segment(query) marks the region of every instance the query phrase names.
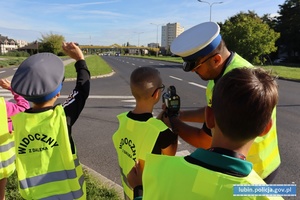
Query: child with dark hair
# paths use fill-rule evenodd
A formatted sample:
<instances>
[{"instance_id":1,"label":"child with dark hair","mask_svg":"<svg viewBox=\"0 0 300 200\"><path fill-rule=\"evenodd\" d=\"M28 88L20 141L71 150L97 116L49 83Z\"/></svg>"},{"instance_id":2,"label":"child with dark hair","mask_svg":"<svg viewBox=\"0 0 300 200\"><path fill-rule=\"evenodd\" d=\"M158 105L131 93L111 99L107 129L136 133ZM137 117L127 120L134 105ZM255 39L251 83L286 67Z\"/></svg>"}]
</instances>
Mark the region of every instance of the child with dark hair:
<instances>
[{"instance_id":1,"label":"child with dark hair","mask_svg":"<svg viewBox=\"0 0 300 200\"><path fill-rule=\"evenodd\" d=\"M210 148L206 149L198 149L189 156L181 157L172 157L153 155L146 156L146 163L142 178L142 173L139 169L139 163L134 166L128 175L128 180L131 186L135 188L136 200L142 192L137 186L142 185L144 189L143 200L166 199L178 200L187 199L191 200L206 199L245 199L245 196L233 196L233 186L236 184L266 184L263 180L253 169L252 163L246 160L247 155L250 148L256 137L265 136L272 126L272 112L278 101L278 87L274 77L262 69L248 68L235 68L220 78L213 90L212 107L206 107L205 112L205 117L207 125L212 131L212 144ZM247 196L246 199L283 199L280 197L254 196Z\"/></svg>"}]
</instances>

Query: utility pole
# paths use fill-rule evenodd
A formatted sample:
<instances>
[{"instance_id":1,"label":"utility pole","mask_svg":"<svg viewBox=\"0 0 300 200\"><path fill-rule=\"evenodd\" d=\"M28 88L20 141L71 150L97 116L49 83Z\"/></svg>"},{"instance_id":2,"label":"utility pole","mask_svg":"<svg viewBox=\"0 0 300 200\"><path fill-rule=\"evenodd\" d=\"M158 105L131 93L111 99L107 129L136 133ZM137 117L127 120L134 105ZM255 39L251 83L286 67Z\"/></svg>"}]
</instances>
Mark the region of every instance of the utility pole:
<instances>
[{"instance_id":1,"label":"utility pole","mask_svg":"<svg viewBox=\"0 0 300 200\"><path fill-rule=\"evenodd\" d=\"M156 25L157 28L156 41L157 46L156 57L158 57L159 48L158 37L158 27L163 24L159 24L151 23L149 24Z\"/></svg>"}]
</instances>

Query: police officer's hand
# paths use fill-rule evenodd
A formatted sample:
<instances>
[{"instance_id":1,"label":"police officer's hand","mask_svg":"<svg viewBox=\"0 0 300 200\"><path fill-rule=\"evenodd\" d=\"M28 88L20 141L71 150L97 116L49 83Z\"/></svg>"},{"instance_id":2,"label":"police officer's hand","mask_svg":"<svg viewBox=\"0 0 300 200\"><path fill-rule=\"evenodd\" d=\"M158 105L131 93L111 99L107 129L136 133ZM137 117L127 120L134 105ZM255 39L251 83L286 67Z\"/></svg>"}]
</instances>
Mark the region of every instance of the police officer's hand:
<instances>
[{"instance_id":1,"label":"police officer's hand","mask_svg":"<svg viewBox=\"0 0 300 200\"><path fill-rule=\"evenodd\" d=\"M134 188L137 186L142 185L142 171L141 171L139 162L136 162L136 163L128 174L127 177L128 182L131 187Z\"/></svg>"},{"instance_id":2,"label":"police officer's hand","mask_svg":"<svg viewBox=\"0 0 300 200\"><path fill-rule=\"evenodd\" d=\"M62 47L65 53L69 56L77 61L80 60L84 60L84 56L80 48L73 42L63 42L63 43Z\"/></svg>"}]
</instances>

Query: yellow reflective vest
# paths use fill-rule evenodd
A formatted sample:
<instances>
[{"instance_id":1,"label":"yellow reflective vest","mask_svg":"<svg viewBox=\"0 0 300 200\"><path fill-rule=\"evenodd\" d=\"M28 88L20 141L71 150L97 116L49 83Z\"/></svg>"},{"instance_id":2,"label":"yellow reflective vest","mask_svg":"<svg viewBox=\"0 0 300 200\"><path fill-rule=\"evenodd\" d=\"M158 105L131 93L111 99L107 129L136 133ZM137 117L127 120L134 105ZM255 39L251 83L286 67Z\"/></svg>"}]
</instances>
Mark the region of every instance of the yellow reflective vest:
<instances>
[{"instance_id":1,"label":"yellow reflective vest","mask_svg":"<svg viewBox=\"0 0 300 200\"><path fill-rule=\"evenodd\" d=\"M125 196L126 198L133 199L133 190L128 183L127 179L127 175L134 165L136 161L140 160L145 160L146 154L151 153L153 149L158 137L160 133L168 128L163 122L155 118L150 118L144 122L133 120L126 116L128 112L118 115L119 127L112 137L113 141L118 157L119 166L121 171L121 178Z\"/></svg>"},{"instance_id":2,"label":"yellow reflective vest","mask_svg":"<svg viewBox=\"0 0 300 200\"><path fill-rule=\"evenodd\" d=\"M14 164L15 158L15 154L14 135L11 133L9 133L8 126L8 121L6 107L5 99L2 97L0 97L0 125L1 123L0 130L0 180L4 178L7 178L14 172L15 168L15 162Z\"/></svg>"},{"instance_id":3,"label":"yellow reflective vest","mask_svg":"<svg viewBox=\"0 0 300 200\"><path fill-rule=\"evenodd\" d=\"M40 113L20 113L12 117L15 131L16 157L16 168L18 176L19 190L22 197L26 199L44 199L42 200L59 199L69 200L78 199L86 199L85 183L83 174L82 167L76 155L72 154L67 127L65 114L63 106L59 105L54 108Z\"/></svg>"},{"instance_id":4,"label":"yellow reflective vest","mask_svg":"<svg viewBox=\"0 0 300 200\"><path fill-rule=\"evenodd\" d=\"M233 189L235 184L266 184L253 170L250 170L250 174L246 177L237 177L213 171L197 165L188 162L182 157L173 156L175 157L149 154L146 159L146 162L143 174L143 200L181 200L185 199L192 200L217 200L221 199L228 200L253 200L278 199L282 200L282 197L249 196L234 196ZM211 158L203 158L202 160L209 159Z\"/></svg>"},{"instance_id":5,"label":"yellow reflective vest","mask_svg":"<svg viewBox=\"0 0 300 200\"><path fill-rule=\"evenodd\" d=\"M272 114L272 118L273 124L271 130L265 136L256 138L247 156L247 160L253 163L253 168L259 176L263 179L270 175L273 171L279 167L280 163L280 156L278 146L277 132L276 125L276 107L275 107ZM231 62L225 70L223 75L235 68L246 67L254 67L250 63L237 54L235 54ZM209 80L206 91L207 105L211 107L212 101L212 93L214 85L214 80Z\"/></svg>"}]
</instances>

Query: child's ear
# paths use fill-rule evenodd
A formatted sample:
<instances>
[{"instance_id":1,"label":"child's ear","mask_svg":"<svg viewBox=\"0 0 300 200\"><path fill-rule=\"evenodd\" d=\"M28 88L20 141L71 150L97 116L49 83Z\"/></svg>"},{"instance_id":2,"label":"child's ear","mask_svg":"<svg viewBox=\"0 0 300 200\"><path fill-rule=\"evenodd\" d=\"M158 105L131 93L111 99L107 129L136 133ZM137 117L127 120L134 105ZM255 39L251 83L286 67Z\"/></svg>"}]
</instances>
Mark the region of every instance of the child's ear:
<instances>
[{"instance_id":1,"label":"child's ear","mask_svg":"<svg viewBox=\"0 0 300 200\"><path fill-rule=\"evenodd\" d=\"M213 110L211 107L207 106L206 105L205 112L205 122L207 126L207 127L211 129L215 127L215 119L214 115Z\"/></svg>"},{"instance_id":2,"label":"child's ear","mask_svg":"<svg viewBox=\"0 0 300 200\"><path fill-rule=\"evenodd\" d=\"M269 132L272 127L273 123L272 119L270 119L270 120L266 126L264 130L259 136L264 136Z\"/></svg>"},{"instance_id":3,"label":"child's ear","mask_svg":"<svg viewBox=\"0 0 300 200\"><path fill-rule=\"evenodd\" d=\"M153 96L153 97L155 100L161 97L159 95L159 90L156 90Z\"/></svg>"}]
</instances>

